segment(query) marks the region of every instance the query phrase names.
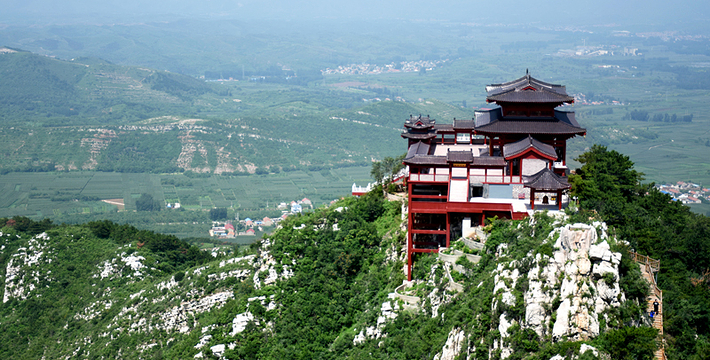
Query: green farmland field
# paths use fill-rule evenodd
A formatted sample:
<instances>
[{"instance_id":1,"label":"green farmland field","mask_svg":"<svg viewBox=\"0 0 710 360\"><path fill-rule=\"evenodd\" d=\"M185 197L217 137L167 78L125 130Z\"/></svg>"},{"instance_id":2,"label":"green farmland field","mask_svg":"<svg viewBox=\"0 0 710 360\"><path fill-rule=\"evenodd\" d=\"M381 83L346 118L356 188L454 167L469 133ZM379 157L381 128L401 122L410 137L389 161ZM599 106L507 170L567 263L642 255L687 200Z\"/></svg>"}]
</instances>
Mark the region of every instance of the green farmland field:
<instances>
[{"instance_id":1,"label":"green farmland field","mask_svg":"<svg viewBox=\"0 0 710 360\"><path fill-rule=\"evenodd\" d=\"M369 180L369 167L350 167L316 172L293 171L270 175L190 177L180 174L146 174L90 172L11 173L0 176L0 217L25 216L36 219L49 218L56 222L75 222L105 219L132 223L139 227L152 228L159 225L161 232L179 234L185 236L206 236L207 211L215 207L224 207L230 209L230 213L248 214L266 212L277 213L278 204L308 197L315 207L326 204L335 199L349 195L354 182L364 186ZM135 212L135 200L145 192L163 204L179 202L186 211ZM125 211L118 212L118 207L100 200L121 199L125 204ZM195 222L198 230L193 230L190 225ZM170 222L181 225L170 226Z\"/></svg>"}]
</instances>

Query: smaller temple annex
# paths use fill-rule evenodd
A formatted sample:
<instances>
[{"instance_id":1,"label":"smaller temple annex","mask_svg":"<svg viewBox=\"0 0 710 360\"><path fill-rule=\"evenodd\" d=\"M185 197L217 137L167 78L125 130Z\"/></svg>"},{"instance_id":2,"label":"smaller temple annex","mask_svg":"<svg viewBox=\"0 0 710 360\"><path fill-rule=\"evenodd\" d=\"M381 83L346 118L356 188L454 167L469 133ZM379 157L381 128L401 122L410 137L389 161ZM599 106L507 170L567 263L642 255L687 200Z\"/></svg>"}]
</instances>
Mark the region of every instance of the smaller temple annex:
<instances>
[{"instance_id":1,"label":"smaller temple annex","mask_svg":"<svg viewBox=\"0 0 710 360\"><path fill-rule=\"evenodd\" d=\"M578 125L574 112L557 109L562 105L574 103L574 99L567 94L565 86L546 83L527 75L509 82L487 86L487 102L499 105L493 109L476 111L474 119L460 120L454 119L452 124L440 124L428 116L411 116L404 123L405 132L400 135L407 140L408 151L404 160L408 195L408 276L410 281L413 255L417 253L438 252L439 248L449 247L450 241L472 234L477 226L484 226L487 218L493 217L519 219L527 217L537 207L561 209L563 192L570 188L566 177L569 171L566 165L567 139L586 134L586 130Z\"/></svg>"}]
</instances>

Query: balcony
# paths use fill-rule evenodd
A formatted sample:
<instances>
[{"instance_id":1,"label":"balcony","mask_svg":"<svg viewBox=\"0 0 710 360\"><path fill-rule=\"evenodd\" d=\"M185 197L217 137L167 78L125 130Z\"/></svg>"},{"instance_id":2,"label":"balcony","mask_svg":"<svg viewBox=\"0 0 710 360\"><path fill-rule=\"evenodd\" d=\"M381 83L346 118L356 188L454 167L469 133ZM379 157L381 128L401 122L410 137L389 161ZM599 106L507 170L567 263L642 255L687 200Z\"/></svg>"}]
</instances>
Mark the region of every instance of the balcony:
<instances>
[{"instance_id":1,"label":"balcony","mask_svg":"<svg viewBox=\"0 0 710 360\"><path fill-rule=\"evenodd\" d=\"M492 184L522 184L522 176L517 176L503 175L499 173L496 174L470 175L469 179L471 183ZM436 182L445 183L449 182L449 174L410 174L408 180L410 182Z\"/></svg>"}]
</instances>

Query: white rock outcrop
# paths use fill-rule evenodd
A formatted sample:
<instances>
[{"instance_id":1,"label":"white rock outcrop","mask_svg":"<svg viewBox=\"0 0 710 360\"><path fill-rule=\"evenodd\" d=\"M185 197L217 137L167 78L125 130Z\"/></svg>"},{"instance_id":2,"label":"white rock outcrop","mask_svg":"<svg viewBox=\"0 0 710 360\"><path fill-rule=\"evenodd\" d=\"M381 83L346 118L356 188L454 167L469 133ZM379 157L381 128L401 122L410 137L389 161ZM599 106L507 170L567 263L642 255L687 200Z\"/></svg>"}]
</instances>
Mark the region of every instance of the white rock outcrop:
<instances>
[{"instance_id":1,"label":"white rock outcrop","mask_svg":"<svg viewBox=\"0 0 710 360\"><path fill-rule=\"evenodd\" d=\"M278 269L279 267L274 258L267 249L270 247L270 239L264 239L261 246L260 255L254 262L255 266L259 268L255 270L253 277L254 285L256 289L260 289L263 286L273 285L277 280L284 280L293 276L293 271L289 265L282 265L279 273ZM260 275L266 271L267 275L265 279L260 279Z\"/></svg>"},{"instance_id":2,"label":"white rock outcrop","mask_svg":"<svg viewBox=\"0 0 710 360\"><path fill-rule=\"evenodd\" d=\"M529 254L527 259L498 264L493 275L493 291L494 299L491 305L493 310L519 305L514 292L517 283L524 274L520 274L518 270L524 261L530 261L527 274L528 287L523 294L525 313L519 325L534 330L540 337L551 336L555 342L563 339L576 340L586 340L598 336L600 332L599 319L608 307L617 307L626 299L618 283L621 254L612 252L606 233L606 224L596 223L592 225L576 224L563 226L552 231L547 240L553 245L552 256L541 254ZM504 310L499 316L497 329L501 336L500 340L494 342L493 350L499 350L503 360L512 354L507 341L510 329L516 322L509 317ZM500 245L496 251L496 256L506 256L507 248Z\"/></svg>"},{"instance_id":3,"label":"white rock outcrop","mask_svg":"<svg viewBox=\"0 0 710 360\"><path fill-rule=\"evenodd\" d=\"M244 331L249 322L255 321L253 314L247 311L246 313L238 314L233 320L232 331L229 336L234 336Z\"/></svg>"},{"instance_id":4,"label":"white rock outcrop","mask_svg":"<svg viewBox=\"0 0 710 360\"><path fill-rule=\"evenodd\" d=\"M361 330L353 339L353 344L356 345L363 343L368 339L377 339L383 336L382 331L388 320L394 319L398 316L397 311L401 310L397 302L394 302L394 307L390 301L386 301L381 305L380 312L380 316L378 316L375 326L368 326Z\"/></svg>"},{"instance_id":5,"label":"white rock outcrop","mask_svg":"<svg viewBox=\"0 0 710 360\"><path fill-rule=\"evenodd\" d=\"M434 356L434 360L453 360L457 358L461 352L465 338L464 330L457 328L453 328L449 334L446 342L442 349L442 351Z\"/></svg>"},{"instance_id":6,"label":"white rock outcrop","mask_svg":"<svg viewBox=\"0 0 710 360\"><path fill-rule=\"evenodd\" d=\"M41 233L28 240L26 246L17 249L17 253L13 254L7 264L5 274L5 281L3 300L4 304L12 298L23 300L27 299L32 291L36 289L42 280L51 281L51 273L42 271L41 265L45 263L51 263L53 259L49 253L47 244L50 239L46 233Z\"/></svg>"}]
</instances>

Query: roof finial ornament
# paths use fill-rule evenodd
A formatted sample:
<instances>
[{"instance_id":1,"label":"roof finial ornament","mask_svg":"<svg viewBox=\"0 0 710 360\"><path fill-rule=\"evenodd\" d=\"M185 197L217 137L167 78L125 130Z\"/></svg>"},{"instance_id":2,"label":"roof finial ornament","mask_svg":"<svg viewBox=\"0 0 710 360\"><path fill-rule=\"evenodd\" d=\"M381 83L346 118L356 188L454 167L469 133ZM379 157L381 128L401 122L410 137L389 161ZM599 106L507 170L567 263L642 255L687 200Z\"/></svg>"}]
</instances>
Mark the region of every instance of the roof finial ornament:
<instances>
[{"instance_id":1,"label":"roof finial ornament","mask_svg":"<svg viewBox=\"0 0 710 360\"><path fill-rule=\"evenodd\" d=\"M526 68L526 75L529 75L529 70L530 69Z\"/></svg>"}]
</instances>

